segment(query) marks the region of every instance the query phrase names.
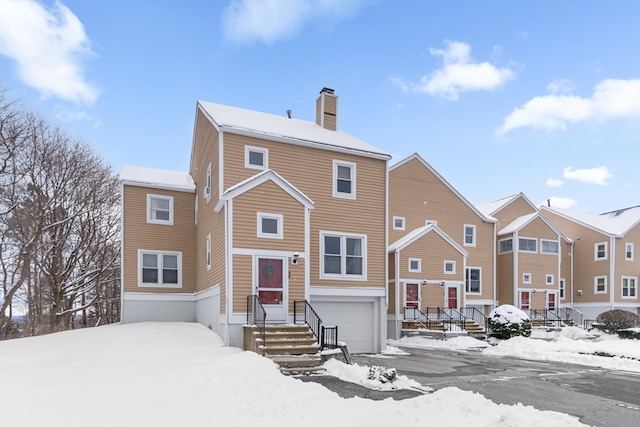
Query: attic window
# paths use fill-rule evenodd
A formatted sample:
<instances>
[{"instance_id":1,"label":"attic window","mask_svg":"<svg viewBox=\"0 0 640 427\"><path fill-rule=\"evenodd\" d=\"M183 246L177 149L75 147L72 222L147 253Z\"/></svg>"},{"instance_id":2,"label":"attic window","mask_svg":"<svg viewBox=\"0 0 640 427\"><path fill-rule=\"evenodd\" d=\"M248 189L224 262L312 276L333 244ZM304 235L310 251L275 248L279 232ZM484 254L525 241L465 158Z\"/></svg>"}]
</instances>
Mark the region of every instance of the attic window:
<instances>
[{"instance_id":1,"label":"attic window","mask_svg":"<svg viewBox=\"0 0 640 427\"><path fill-rule=\"evenodd\" d=\"M356 199L356 164L354 163L335 160L333 162L333 196L343 198L352 199Z\"/></svg>"},{"instance_id":2,"label":"attic window","mask_svg":"<svg viewBox=\"0 0 640 427\"><path fill-rule=\"evenodd\" d=\"M264 148L255 147L249 146L245 146L245 168L259 169L263 170L268 168L268 150Z\"/></svg>"},{"instance_id":3,"label":"attic window","mask_svg":"<svg viewBox=\"0 0 640 427\"><path fill-rule=\"evenodd\" d=\"M393 219L393 229L396 230L404 230L405 228L405 218L403 217L394 216Z\"/></svg>"}]
</instances>

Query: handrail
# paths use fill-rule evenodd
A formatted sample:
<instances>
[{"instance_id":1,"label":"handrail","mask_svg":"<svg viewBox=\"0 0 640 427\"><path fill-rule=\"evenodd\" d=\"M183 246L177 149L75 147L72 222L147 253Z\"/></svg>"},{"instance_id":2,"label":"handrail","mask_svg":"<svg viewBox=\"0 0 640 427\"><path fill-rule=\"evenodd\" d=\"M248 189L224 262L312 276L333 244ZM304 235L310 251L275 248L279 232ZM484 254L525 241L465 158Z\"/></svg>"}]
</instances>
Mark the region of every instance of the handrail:
<instances>
[{"instance_id":1,"label":"handrail","mask_svg":"<svg viewBox=\"0 0 640 427\"><path fill-rule=\"evenodd\" d=\"M260 333L260 338L262 339L263 345L266 345L266 311L261 303L260 303L258 295L251 295L247 297L247 324L252 324L257 326Z\"/></svg>"},{"instance_id":2,"label":"handrail","mask_svg":"<svg viewBox=\"0 0 640 427\"><path fill-rule=\"evenodd\" d=\"M568 321L572 322L575 325L582 325L583 323L583 313L576 309L572 307L566 307L564 308L565 312L565 322Z\"/></svg>"},{"instance_id":3,"label":"handrail","mask_svg":"<svg viewBox=\"0 0 640 427\"><path fill-rule=\"evenodd\" d=\"M424 323L424 321L428 321L427 315L415 307L404 307L404 311L403 314L404 320L413 320L418 322L420 326L421 326L425 329L429 329L427 324ZM408 313L411 313L411 316L408 316ZM418 316L416 318L416 311Z\"/></svg>"},{"instance_id":4,"label":"handrail","mask_svg":"<svg viewBox=\"0 0 640 427\"><path fill-rule=\"evenodd\" d=\"M446 308L444 309L447 314L452 317L453 321L457 323L463 330L466 329L466 321L469 319L464 315L463 315L461 311L460 311L455 308Z\"/></svg>"},{"instance_id":5,"label":"handrail","mask_svg":"<svg viewBox=\"0 0 640 427\"><path fill-rule=\"evenodd\" d=\"M464 315L477 323L482 327L486 329L487 320L487 316L481 311L476 307L464 307L463 309Z\"/></svg>"},{"instance_id":6,"label":"handrail","mask_svg":"<svg viewBox=\"0 0 640 427\"><path fill-rule=\"evenodd\" d=\"M294 303L294 323L303 322L307 324L315 336L321 348L337 348L338 344L338 326L326 327L322 325L322 321L319 316L307 300L296 300Z\"/></svg>"}]
</instances>

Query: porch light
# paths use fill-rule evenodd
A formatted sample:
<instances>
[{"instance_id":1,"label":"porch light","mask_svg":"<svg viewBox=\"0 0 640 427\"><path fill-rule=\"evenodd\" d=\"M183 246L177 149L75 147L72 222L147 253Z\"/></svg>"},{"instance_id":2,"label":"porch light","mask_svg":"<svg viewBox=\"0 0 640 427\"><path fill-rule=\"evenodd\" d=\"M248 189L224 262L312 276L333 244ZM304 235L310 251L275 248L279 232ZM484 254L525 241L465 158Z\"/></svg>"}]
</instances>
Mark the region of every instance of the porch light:
<instances>
[{"instance_id":1,"label":"porch light","mask_svg":"<svg viewBox=\"0 0 640 427\"><path fill-rule=\"evenodd\" d=\"M292 265L296 265L298 264L299 254L298 252L294 252L293 257L292 255L291 263Z\"/></svg>"}]
</instances>

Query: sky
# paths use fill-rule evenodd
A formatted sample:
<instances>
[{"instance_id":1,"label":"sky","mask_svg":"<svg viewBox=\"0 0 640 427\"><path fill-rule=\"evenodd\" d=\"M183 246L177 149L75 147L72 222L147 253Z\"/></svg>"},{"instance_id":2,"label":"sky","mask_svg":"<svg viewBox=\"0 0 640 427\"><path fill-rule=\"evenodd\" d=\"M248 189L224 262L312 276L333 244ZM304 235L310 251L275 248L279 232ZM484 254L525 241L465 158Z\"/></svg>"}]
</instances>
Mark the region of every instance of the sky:
<instances>
[{"instance_id":1,"label":"sky","mask_svg":"<svg viewBox=\"0 0 640 427\"><path fill-rule=\"evenodd\" d=\"M272 361L255 353L224 346L221 339L209 329L197 323L150 323L116 324L0 342L0 424L7 426L89 427L94 426L239 426L258 425L267 427L337 425L363 426L420 425L427 413L430 425L447 426L583 426L575 416L535 408L531 406L497 404L480 394L449 387L430 393L431 388L400 374L392 384L367 380L369 366L347 365L331 360L325 363L326 374L370 388L381 390L402 389L425 390L425 394L405 400L386 399L377 401L361 398L345 399L316 383L299 381L293 377L282 375ZM545 333L545 340L517 337L489 347L486 343L469 337L460 337L445 341L411 337L397 343L405 347L439 348L461 351L471 348L485 352L491 357L508 356L567 362L640 373L640 361L627 358L638 356L638 340L621 340L612 335L585 341L585 332L576 328L565 328L568 332ZM379 356L390 358L407 352L391 345ZM607 352L614 357L594 356L597 351ZM318 415L331 413L330 419ZM518 381L506 376L503 381Z\"/></svg>"},{"instance_id":2,"label":"sky","mask_svg":"<svg viewBox=\"0 0 640 427\"><path fill-rule=\"evenodd\" d=\"M640 2L629 0L583 1L343 1L321 0L207 1L203 0L114 2L109 0L0 0L0 82L7 95L89 144L117 173L124 164L188 172L197 99L285 116L287 109L298 119L315 121L315 100L323 86L334 89L339 98L338 128L391 153L395 162L417 152L471 203L481 204L522 192L537 206L550 199L552 206L599 213L640 205Z\"/></svg>"}]
</instances>

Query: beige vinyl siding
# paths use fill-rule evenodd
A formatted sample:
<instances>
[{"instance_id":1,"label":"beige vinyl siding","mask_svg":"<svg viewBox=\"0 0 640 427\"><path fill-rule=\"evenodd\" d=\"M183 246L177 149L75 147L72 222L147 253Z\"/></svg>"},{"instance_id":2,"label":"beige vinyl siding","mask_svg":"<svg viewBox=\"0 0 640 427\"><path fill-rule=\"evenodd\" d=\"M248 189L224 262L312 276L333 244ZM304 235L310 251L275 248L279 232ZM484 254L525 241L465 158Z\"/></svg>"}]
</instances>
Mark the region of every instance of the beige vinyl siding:
<instances>
[{"instance_id":1,"label":"beige vinyl siding","mask_svg":"<svg viewBox=\"0 0 640 427\"><path fill-rule=\"evenodd\" d=\"M396 253L389 253L388 258L388 276L389 280L388 285L388 314L394 314L396 306L395 299L396 295L395 290L395 265Z\"/></svg>"},{"instance_id":2,"label":"beige vinyl siding","mask_svg":"<svg viewBox=\"0 0 640 427\"><path fill-rule=\"evenodd\" d=\"M519 217L536 212L536 209L531 206L523 197L520 196L494 214L491 215L498 220L498 232Z\"/></svg>"},{"instance_id":3,"label":"beige vinyl siding","mask_svg":"<svg viewBox=\"0 0 640 427\"><path fill-rule=\"evenodd\" d=\"M468 252L467 265L482 268L482 295L468 295L467 299L493 299L493 266L494 224L485 222L446 185L417 159L413 159L389 172L389 243L394 242L409 232L425 225L427 220L437 221L437 226ZM464 246L464 224L476 225L476 247ZM405 231L394 230L391 220L394 216L405 217ZM457 270L463 269L462 265L457 264Z\"/></svg>"},{"instance_id":4,"label":"beige vinyl siding","mask_svg":"<svg viewBox=\"0 0 640 427\"><path fill-rule=\"evenodd\" d=\"M633 302L638 303L640 300L638 294L640 283L640 224L638 224L627 232L623 237L615 239L615 289L614 293L616 302ZM621 289L623 276L630 277L636 277L636 299L622 298L622 291ZM634 252L632 261L625 259L625 253L626 243L634 243Z\"/></svg>"},{"instance_id":5,"label":"beige vinyl siding","mask_svg":"<svg viewBox=\"0 0 640 427\"><path fill-rule=\"evenodd\" d=\"M194 212L194 194L190 193L124 185L123 190L123 210L126 214L123 219L124 291L131 292L176 293L193 292L195 288L195 270L196 266ZM170 288L138 287L138 249L144 250L182 252L182 288ZM173 197L173 225L151 224L147 223L147 194Z\"/></svg>"},{"instance_id":6,"label":"beige vinyl siding","mask_svg":"<svg viewBox=\"0 0 640 427\"><path fill-rule=\"evenodd\" d=\"M421 288L421 301L420 308L423 313L427 311L427 307L446 307L445 294L446 288L433 284L431 284ZM459 297L460 304L462 304L462 298L460 294ZM404 292L404 286L403 289Z\"/></svg>"},{"instance_id":7,"label":"beige vinyl siding","mask_svg":"<svg viewBox=\"0 0 640 427\"><path fill-rule=\"evenodd\" d=\"M385 260L387 256L385 240L385 195L386 161L296 145L225 133L224 139L225 189L256 174L256 170L244 168L244 146L248 145L269 149L269 167L284 178L313 201L315 206L311 213L310 239L311 251L310 265L312 285L322 286L385 287ZM320 278L320 230L344 233L363 234L367 236L367 281L328 280ZM337 160L356 163L356 200L333 198L333 160Z\"/></svg>"},{"instance_id":8,"label":"beige vinyl siding","mask_svg":"<svg viewBox=\"0 0 640 427\"><path fill-rule=\"evenodd\" d=\"M232 313L246 313L247 296L252 295L253 280L252 261L253 257L249 255L240 255L236 254L232 256L233 280L233 308Z\"/></svg>"},{"instance_id":9,"label":"beige vinyl siding","mask_svg":"<svg viewBox=\"0 0 640 427\"><path fill-rule=\"evenodd\" d=\"M305 207L278 186L271 181L267 181L259 186L236 197L233 201L233 225L234 229L233 242L234 248L240 248L284 250L304 252L304 215ZM257 212L283 215L282 223L283 229L283 239L261 238L257 237L258 229Z\"/></svg>"},{"instance_id":10,"label":"beige vinyl siding","mask_svg":"<svg viewBox=\"0 0 640 427\"><path fill-rule=\"evenodd\" d=\"M544 254L540 253L542 244L541 239L558 241L558 236L541 218L537 218L521 229L518 233L518 238L531 238L537 240L537 253L533 253L518 251L518 282L520 287L525 288L533 288L549 290L557 290L559 281L558 279L560 258L556 255ZM523 273L532 273L532 280L531 284L527 284L523 283ZM553 285L546 285L546 274L550 274L554 276L554 281ZM518 247L517 242L514 242L514 250Z\"/></svg>"},{"instance_id":11,"label":"beige vinyl siding","mask_svg":"<svg viewBox=\"0 0 640 427\"><path fill-rule=\"evenodd\" d=\"M498 294L497 297L499 304L513 304L514 293L513 292L514 258L514 253L506 253L498 255L498 264L497 281L499 285L497 290Z\"/></svg>"},{"instance_id":12,"label":"beige vinyl siding","mask_svg":"<svg viewBox=\"0 0 640 427\"><path fill-rule=\"evenodd\" d=\"M560 240L561 262L561 278L565 278L565 296L564 300L558 300L566 304L571 302L573 293L572 284L572 256L571 252L572 248L572 244L567 242L563 239ZM559 287L559 280L558 282L558 289Z\"/></svg>"}]
</instances>

